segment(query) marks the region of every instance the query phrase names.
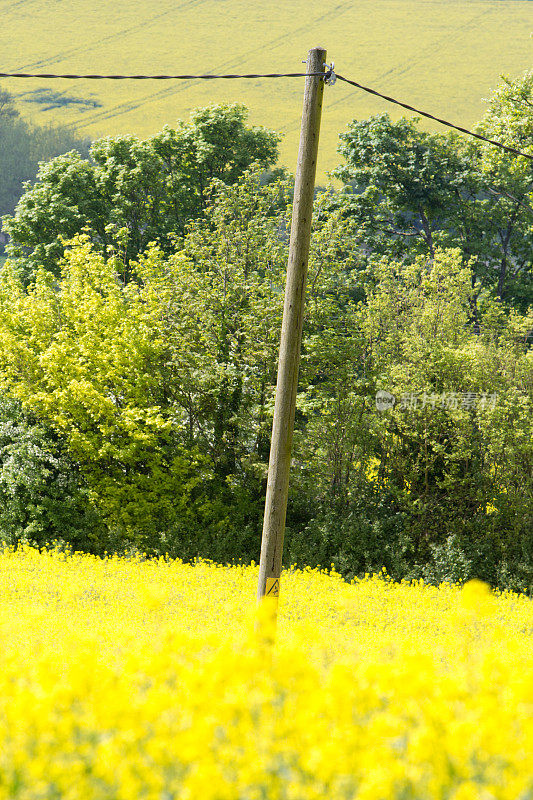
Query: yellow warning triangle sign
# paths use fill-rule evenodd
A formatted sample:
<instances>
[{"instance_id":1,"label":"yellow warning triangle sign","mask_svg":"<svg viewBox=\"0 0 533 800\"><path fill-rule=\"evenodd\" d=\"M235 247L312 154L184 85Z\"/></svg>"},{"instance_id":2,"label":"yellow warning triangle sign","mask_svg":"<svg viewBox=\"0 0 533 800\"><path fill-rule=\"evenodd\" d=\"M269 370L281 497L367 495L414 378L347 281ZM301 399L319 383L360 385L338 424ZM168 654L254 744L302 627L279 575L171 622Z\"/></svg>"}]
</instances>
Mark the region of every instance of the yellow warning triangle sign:
<instances>
[{"instance_id":1,"label":"yellow warning triangle sign","mask_svg":"<svg viewBox=\"0 0 533 800\"><path fill-rule=\"evenodd\" d=\"M266 587L265 596L279 596L279 579L277 578L267 577L266 582Z\"/></svg>"}]
</instances>

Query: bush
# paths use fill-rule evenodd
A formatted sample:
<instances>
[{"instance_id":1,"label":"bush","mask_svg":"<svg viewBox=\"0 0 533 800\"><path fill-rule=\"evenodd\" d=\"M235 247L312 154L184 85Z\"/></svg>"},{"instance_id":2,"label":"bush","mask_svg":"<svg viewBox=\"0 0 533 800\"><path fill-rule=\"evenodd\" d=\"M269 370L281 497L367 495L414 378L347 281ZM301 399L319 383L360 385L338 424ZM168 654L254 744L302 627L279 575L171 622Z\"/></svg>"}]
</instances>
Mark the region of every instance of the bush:
<instances>
[{"instance_id":1,"label":"bush","mask_svg":"<svg viewBox=\"0 0 533 800\"><path fill-rule=\"evenodd\" d=\"M10 546L25 542L39 546L55 541L66 543L75 550L98 552L103 551L101 538L104 528L101 519L92 504L76 464L68 458L64 444L59 437L48 428L23 413L20 404L1 398L0 403L0 541Z\"/></svg>"}]
</instances>

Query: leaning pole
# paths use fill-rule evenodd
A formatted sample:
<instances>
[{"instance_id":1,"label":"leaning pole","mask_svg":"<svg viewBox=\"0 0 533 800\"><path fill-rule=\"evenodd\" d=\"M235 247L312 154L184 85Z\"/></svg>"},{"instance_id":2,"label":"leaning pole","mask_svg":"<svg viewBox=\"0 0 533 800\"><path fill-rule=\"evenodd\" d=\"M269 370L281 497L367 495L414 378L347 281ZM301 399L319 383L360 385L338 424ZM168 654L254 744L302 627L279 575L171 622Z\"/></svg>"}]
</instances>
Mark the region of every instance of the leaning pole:
<instances>
[{"instance_id":1,"label":"leaning pole","mask_svg":"<svg viewBox=\"0 0 533 800\"><path fill-rule=\"evenodd\" d=\"M326 50L319 46L310 50L308 55L301 130L295 184L288 264L280 345L276 391L261 549L258 588L258 598L271 597L275 599L275 616L279 596L284 534L288 499L289 477L304 313L316 169L325 74Z\"/></svg>"}]
</instances>

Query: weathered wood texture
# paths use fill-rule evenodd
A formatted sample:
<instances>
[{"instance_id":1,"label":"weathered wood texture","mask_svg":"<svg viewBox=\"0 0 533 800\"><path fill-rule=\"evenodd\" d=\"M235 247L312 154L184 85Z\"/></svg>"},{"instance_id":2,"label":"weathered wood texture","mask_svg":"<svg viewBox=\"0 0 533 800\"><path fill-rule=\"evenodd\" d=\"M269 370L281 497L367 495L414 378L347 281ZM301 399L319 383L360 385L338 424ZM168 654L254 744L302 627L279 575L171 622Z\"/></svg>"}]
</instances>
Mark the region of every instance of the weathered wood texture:
<instances>
[{"instance_id":1,"label":"weathered wood texture","mask_svg":"<svg viewBox=\"0 0 533 800\"><path fill-rule=\"evenodd\" d=\"M277 382L262 540L258 588L258 598L267 594L267 585L272 594L279 592L279 586L288 495L290 465L299 367L313 204L324 82L321 77L306 77L302 122L296 177L283 317L280 346ZM324 70L326 51L319 47L309 50L306 73L316 73Z\"/></svg>"}]
</instances>

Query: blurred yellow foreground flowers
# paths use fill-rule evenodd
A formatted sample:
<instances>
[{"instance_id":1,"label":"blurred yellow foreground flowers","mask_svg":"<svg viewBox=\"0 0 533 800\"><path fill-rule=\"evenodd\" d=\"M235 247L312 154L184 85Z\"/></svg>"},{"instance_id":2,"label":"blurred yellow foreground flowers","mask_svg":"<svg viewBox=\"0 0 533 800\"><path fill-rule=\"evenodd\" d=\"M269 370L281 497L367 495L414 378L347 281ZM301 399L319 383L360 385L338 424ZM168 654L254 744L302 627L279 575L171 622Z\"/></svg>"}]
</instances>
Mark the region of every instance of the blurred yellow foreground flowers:
<instances>
[{"instance_id":1,"label":"blurred yellow foreground flowers","mask_svg":"<svg viewBox=\"0 0 533 800\"><path fill-rule=\"evenodd\" d=\"M453 586L430 587L421 582L396 584L381 575L346 585L338 575L314 571L288 571L283 575L277 642L273 652L254 633L254 603L257 569L118 558L101 559L26 549L0 554L0 800L409 800L531 800L533 796L533 606L527 598L511 594L493 595L483 583L471 582L462 591Z\"/></svg>"}]
</instances>

